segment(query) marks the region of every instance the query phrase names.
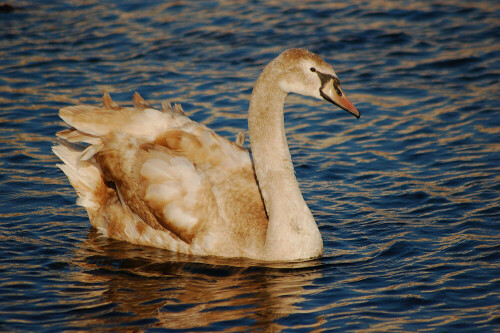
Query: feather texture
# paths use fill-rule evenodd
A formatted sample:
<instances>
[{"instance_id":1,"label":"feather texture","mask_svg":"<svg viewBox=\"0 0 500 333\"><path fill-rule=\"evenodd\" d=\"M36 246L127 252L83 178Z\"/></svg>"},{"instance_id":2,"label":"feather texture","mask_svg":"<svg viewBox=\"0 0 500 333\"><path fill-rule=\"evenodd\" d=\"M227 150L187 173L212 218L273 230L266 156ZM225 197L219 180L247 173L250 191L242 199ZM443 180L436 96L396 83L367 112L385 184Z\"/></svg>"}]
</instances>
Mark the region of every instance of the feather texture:
<instances>
[{"instance_id":1,"label":"feather texture","mask_svg":"<svg viewBox=\"0 0 500 333\"><path fill-rule=\"evenodd\" d=\"M184 114L180 105L162 112L152 109L137 92L134 96L134 108L119 107L108 94L104 94L104 107L78 106L63 108L60 112L60 117L73 127L58 133L59 137L70 142L83 142L91 144L84 149L64 144L54 147L54 151L65 163L60 165L81 197L78 202L88 210L98 208L99 212L89 212L92 224L107 236L146 245L199 255L222 255L257 257L258 251L265 239L265 227L267 222L248 152L236 144L216 134L205 126L189 120ZM252 193L242 206L231 189L237 184L241 188L244 184L248 181L246 193ZM242 211L247 215L245 227L233 222ZM107 196L97 199L98 187L107 189ZM150 236L156 233L168 238L167 242ZM98 177L101 183L89 185L89 180ZM85 168L92 168L91 177ZM111 183L112 187L105 185L105 181Z\"/></svg>"},{"instance_id":2,"label":"feather texture","mask_svg":"<svg viewBox=\"0 0 500 333\"><path fill-rule=\"evenodd\" d=\"M103 107L83 105L64 107L58 114L71 128L56 133L61 141L53 150L63 163L58 165L67 176L78 194L77 203L86 209L93 226L106 236L138 244L158 247L189 254L231 257L246 257L263 260L290 260L316 257L322 254L322 239L314 219L301 194L295 177L284 130L283 107L287 93L296 92L331 101L359 117L357 111L344 96L332 96L338 89L326 85L340 84L334 70L318 56L304 50L292 49L284 52L264 69L253 90L249 111L249 131L254 163L243 146L245 135L239 132L235 143L223 138L205 126L188 119L180 105L163 102L161 111L153 108L136 92L133 98L133 107L120 107L107 92L103 97Z\"/></svg>"}]
</instances>

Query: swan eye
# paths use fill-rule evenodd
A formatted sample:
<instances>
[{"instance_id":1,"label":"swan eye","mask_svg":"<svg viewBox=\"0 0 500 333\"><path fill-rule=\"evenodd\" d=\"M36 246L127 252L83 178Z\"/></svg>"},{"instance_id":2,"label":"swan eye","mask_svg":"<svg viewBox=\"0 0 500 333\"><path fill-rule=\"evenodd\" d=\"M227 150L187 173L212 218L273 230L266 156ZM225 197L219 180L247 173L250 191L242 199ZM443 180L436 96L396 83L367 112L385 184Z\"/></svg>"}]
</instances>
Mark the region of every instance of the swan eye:
<instances>
[{"instance_id":1,"label":"swan eye","mask_svg":"<svg viewBox=\"0 0 500 333\"><path fill-rule=\"evenodd\" d=\"M340 90L337 85L334 85L334 87L336 91L336 93L340 96L342 96L342 92Z\"/></svg>"},{"instance_id":2,"label":"swan eye","mask_svg":"<svg viewBox=\"0 0 500 333\"><path fill-rule=\"evenodd\" d=\"M310 68L311 72L316 72L316 69L313 67Z\"/></svg>"}]
</instances>

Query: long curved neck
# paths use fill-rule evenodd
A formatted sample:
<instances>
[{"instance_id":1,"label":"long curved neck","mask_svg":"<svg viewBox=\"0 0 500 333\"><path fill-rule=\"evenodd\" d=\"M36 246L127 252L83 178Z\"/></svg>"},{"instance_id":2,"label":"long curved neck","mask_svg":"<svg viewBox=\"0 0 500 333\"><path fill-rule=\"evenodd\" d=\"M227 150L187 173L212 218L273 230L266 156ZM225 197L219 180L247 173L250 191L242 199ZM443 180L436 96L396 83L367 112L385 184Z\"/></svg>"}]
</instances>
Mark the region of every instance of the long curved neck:
<instances>
[{"instance_id":1,"label":"long curved neck","mask_svg":"<svg viewBox=\"0 0 500 333\"><path fill-rule=\"evenodd\" d=\"M268 228L266 236L265 255L269 258L277 260L285 260L316 257L322 254L322 243L321 236L313 217L302 196L295 176L284 128L284 103L287 94L281 90L278 83L274 78L278 75L268 65L260 76L254 88L250 103L248 118L251 147L256 176L269 219Z\"/></svg>"}]
</instances>

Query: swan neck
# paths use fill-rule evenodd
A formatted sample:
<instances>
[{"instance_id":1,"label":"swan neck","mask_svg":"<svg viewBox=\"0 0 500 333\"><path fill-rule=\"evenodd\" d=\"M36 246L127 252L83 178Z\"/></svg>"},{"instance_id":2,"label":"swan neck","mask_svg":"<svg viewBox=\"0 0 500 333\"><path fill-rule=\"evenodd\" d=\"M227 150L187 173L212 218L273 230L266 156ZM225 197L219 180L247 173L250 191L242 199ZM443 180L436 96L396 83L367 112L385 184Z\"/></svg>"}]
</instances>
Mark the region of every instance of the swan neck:
<instances>
[{"instance_id":1,"label":"swan neck","mask_svg":"<svg viewBox=\"0 0 500 333\"><path fill-rule=\"evenodd\" d=\"M294 173L293 166L286 138L284 126L284 105L287 94L282 91L276 83L266 77L264 72L259 79L253 91L248 115L250 140L253 159L257 179L263 198L267 213L270 218L277 209L275 193L277 190L277 185L286 186L288 190L292 187L293 193L297 192L298 186ZM295 201L300 198L294 198Z\"/></svg>"},{"instance_id":2,"label":"swan neck","mask_svg":"<svg viewBox=\"0 0 500 333\"><path fill-rule=\"evenodd\" d=\"M315 221L307 205L304 200L295 176L292 162L286 138L284 124L284 105L287 94L280 89L279 84L274 78L280 76L268 66L264 69L255 86L251 98L248 118L251 147L256 176L269 220L266 238L266 256L281 260L316 257L322 254L322 240Z\"/></svg>"}]
</instances>

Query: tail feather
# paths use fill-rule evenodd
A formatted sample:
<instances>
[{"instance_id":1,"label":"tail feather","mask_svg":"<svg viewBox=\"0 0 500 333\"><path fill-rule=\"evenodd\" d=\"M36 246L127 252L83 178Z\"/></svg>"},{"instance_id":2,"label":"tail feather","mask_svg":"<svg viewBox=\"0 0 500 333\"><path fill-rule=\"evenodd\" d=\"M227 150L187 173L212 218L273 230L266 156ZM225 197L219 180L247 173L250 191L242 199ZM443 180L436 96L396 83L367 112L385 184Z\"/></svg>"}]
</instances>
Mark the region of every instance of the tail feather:
<instances>
[{"instance_id":1,"label":"tail feather","mask_svg":"<svg viewBox=\"0 0 500 333\"><path fill-rule=\"evenodd\" d=\"M97 211L115 195L117 200L120 195L106 185L102 171L93 157L104 149L111 134L117 135L117 133L139 139L153 141L170 127L179 127L191 122L185 115L180 104L175 104L173 108L168 102L163 104L163 112L153 109L149 105L139 94L135 94L133 100L134 107L121 107L111 99L107 92L103 96L103 107L84 105L68 106L59 110L59 117L71 127L58 132L59 144L52 148L53 152L64 162L57 165L66 175L78 194L77 204L84 207L87 211L93 226L99 226L103 219L98 217Z\"/></svg>"},{"instance_id":2,"label":"tail feather","mask_svg":"<svg viewBox=\"0 0 500 333\"><path fill-rule=\"evenodd\" d=\"M69 128L71 129L67 129L57 132L56 135L58 137L72 143L80 143L82 142L87 143L93 145L102 143L102 139L99 137L88 134L80 131L74 128Z\"/></svg>"},{"instance_id":3,"label":"tail feather","mask_svg":"<svg viewBox=\"0 0 500 333\"><path fill-rule=\"evenodd\" d=\"M113 101L109 93L107 92L106 91L103 95L103 105L105 109L109 109L118 110L122 108L117 104L117 103Z\"/></svg>"},{"instance_id":4,"label":"tail feather","mask_svg":"<svg viewBox=\"0 0 500 333\"><path fill-rule=\"evenodd\" d=\"M123 125L128 119L124 113L121 118L119 113L117 114L118 111L111 109L106 109L84 105L78 105L76 106L70 106L60 109L59 114L60 118L64 120L68 124L86 135L97 137L106 135L116 127Z\"/></svg>"},{"instance_id":5,"label":"tail feather","mask_svg":"<svg viewBox=\"0 0 500 333\"><path fill-rule=\"evenodd\" d=\"M52 147L54 154L60 158L64 164L56 164L67 176L71 184L76 190L78 197L77 204L87 209L89 215L96 212L105 200L106 186L102 178L101 173L98 167L90 161L81 159L82 152L84 152L83 148L66 142L61 142L59 145Z\"/></svg>"},{"instance_id":6,"label":"tail feather","mask_svg":"<svg viewBox=\"0 0 500 333\"><path fill-rule=\"evenodd\" d=\"M139 93L135 92L133 96L133 103L134 107L138 109L143 110L147 108L151 108L151 107L142 97Z\"/></svg>"}]
</instances>

